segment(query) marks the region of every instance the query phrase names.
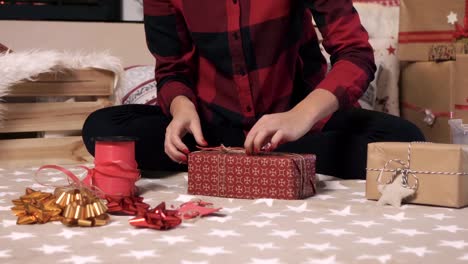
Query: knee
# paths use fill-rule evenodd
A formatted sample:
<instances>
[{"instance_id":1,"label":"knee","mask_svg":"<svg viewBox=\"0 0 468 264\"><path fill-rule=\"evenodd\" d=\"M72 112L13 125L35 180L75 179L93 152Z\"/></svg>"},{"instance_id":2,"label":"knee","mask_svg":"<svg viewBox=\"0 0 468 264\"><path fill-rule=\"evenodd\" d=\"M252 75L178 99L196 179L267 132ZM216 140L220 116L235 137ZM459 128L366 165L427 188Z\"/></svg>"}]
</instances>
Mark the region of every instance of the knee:
<instances>
[{"instance_id":1,"label":"knee","mask_svg":"<svg viewBox=\"0 0 468 264\"><path fill-rule=\"evenodd\" d=\"M384 127L385 140L388 141L411 142L414 141L425 141L425 137L421 131L416 125L409 121L399 117L392 116L387 119L386 125Z\"/></svg>"},{"instance_id":2,"label":"knee","mask_svg":"<svg viewBox=\"0 0 468 264\"><path fill-rule=\"evenodd\" d=\"M401 122L400 127L400 129L402 132L403 141L411 142L412 141L425 141L425 137L421 131L416 125L409 121L404 119L400 118Z\"/></svg>"},{"instance_id":3,"label":"knee","mask_svg":"<svg viewBox=\"0 0 468 264\"><path fill-rule=\"evenodd\" d=\"M104 136L110 136L110 130L112 130L112 123L113 117L112 119L113 112L112 107L105 108L99 109L91 113L86 119L83 125L82 130L82 138L86 146L90 152L93 148L94 140L95 137Z\"/></svg>"},{"instance_id":4,"label":"knee","mask_svg":"<svg viewBox=\"0 0 468 264\"><path fill-rule=\"evenodd\" d=\"M99 131L101 126L108 120L107 108L103 108L95 111L90 114L86 119L83 125L82 130L82 134L87 137L91 136L95 134Z\"/></svg>"}]
</instances>

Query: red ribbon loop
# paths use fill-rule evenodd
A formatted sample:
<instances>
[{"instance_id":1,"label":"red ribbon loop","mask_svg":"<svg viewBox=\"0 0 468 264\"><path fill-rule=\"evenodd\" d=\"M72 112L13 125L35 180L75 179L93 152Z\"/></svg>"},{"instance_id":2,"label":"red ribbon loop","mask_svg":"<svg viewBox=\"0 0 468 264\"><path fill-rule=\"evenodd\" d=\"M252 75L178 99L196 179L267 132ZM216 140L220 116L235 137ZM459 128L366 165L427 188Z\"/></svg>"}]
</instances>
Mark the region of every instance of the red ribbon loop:
<instances>
[{"instance_id":1,"label":"red ribbon loop","mask_svg":"<svg viewBox=\"0 0 468 264\"><path fill-rule=\"evenodd\" d=\"M464 26L460 25L459 23L455 23L455 26L454 37L456 40L461 39L468 38L468 19L465 18Z\"/></svg>"},{"instance_id":2,"label":"red ribbon loop","mask_svg":"<svg viewBox=\"0 0 468 264\"><path fill-rule=\"evenodd\" d=\"M143 215L150 207L149 205L143 202L144 197L127 197L119 198L108 196L107 195L106 200L108 201L107 205L109 214L126 215Z\"/></svg>"}]
</instances>

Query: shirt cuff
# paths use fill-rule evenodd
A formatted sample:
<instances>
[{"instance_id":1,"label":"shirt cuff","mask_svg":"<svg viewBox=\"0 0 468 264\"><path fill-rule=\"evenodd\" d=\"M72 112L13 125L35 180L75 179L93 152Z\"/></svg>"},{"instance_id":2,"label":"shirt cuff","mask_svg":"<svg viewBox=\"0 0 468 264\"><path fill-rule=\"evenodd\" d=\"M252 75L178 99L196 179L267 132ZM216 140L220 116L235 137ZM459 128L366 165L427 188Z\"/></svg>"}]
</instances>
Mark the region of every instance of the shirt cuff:
<instances>
[{"instance_id":1,"label":"shirt cuff","mask_svg":"<svg viewBox=\"0 0 468 264\"><path fill-rule=\"evenodd\" d=\"M190 100L191 100L194 105L197 106L196 101L197 101L194 93L192 89L185 84L181 82L177 81L171 81L166 83L158 90L158 94L157 96L158 100L158 104L161 108L163 112L166 116L171 116L170 109L171 104L174 98L178 96L186 96Z\"/></svg>"},{"instance_id":2,"label":"shirt cuff","mask_svg":"<svg viewBox=\"0 0 468 264\"><path fill-rule=\"evenodd\" d=\"M331 70L321 82L317 86L317 88L328 90L337 97L340 108L350 107L354 106L365 91L367 89L370 82L368 74L355 64L346 60L340 60L334 64Z\"/></svg>"}]
</instances>

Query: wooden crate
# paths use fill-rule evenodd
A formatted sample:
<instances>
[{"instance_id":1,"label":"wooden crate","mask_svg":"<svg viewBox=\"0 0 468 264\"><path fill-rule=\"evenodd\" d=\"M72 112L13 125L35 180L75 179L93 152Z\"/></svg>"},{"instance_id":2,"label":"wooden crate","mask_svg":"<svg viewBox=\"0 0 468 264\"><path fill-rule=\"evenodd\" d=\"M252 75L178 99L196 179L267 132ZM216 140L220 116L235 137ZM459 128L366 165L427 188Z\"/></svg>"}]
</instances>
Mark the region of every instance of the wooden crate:
<instances>
[{"instance_id":1,"label":"wooden crate","mask_svg":"<svg viewBox=\"0 0 468 264\"><path fill-rule=\"evenodd\" d=\"M4 98L6 109L0 129L0 167L10 167L37 166L45 164L71 164L89 162L93 160L92 156L86 151L80 135L83 124L88 115L95 110L112 105L110 99L114 89L114 73L109 71L93 69L78 70L56 73L41 74L32 81L26 81L20 84L13 86L8 96ZM57 133L62 136L51 138L38 136L47 133ZM65 98L74 98L75 102L54 102Z\"/></svg>"}]
</instances>

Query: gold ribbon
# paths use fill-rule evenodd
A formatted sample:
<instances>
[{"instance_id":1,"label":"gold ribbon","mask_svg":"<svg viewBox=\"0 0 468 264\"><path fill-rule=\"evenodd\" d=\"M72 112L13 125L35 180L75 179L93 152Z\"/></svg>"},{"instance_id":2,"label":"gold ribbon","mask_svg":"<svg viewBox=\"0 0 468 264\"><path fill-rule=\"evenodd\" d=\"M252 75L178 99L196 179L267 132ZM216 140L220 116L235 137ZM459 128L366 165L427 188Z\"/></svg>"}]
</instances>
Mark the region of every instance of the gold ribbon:
<instances>
[{"instance_id":1,"label":"gold ribbon","mask_svg":"<svg viewBox=\"0 0 468 264\"><path fill-rule=\"evenodd\" d=\"M52 194L33 190L34 189L27 188L25 194L18 199L12 201L14 205L11 209L16 216L18 217L17 222L18 225L22 225L39 223L42 224L50 221L54 221L61 220L62 216L60 215L62 211L60 207L55 203L55 198Z\"/></svg>"},{"instance_id":2,"label":"gold ribbon","mask_svg":"<svg viewBox=\"0 0 468 264\"><path fill-rule=\"evenodd\" d=\"M37 191L28 188L25 195L21 196L20 199L13 200L14 207L11 208L14 214L18 217L17 224L24 224L45 223L49 221L59 221L68 226L80 226L85 227L106 225L110 220L107 211L106 205L98 198L97 194L99 190L92 190L82 184L80 180L72 173L64 168L53 165L48 165L40 167L35 175L36 181L40 183L38 179L38 172L44 169L57 169L68 176L69 185L63 186L55 186L54 194ZM41 185L48 186L46 183Z\"/></svg>"},{"instance_id":3,"label":"gold ribbon","mask_svg":"<svg viewBox=\"0 0 468 264\"><path fill-rule=\"evenodd\" d=\"M62 215L63 216L62 223L68 226L80 226L85 227L106 225L109 221L109 217L106 213L107 209L106 205L89 190L84 188L80 190L78 189L57 188L55 191L56 200L56 204L60 206L63 210Z\"/></svg>"}]
</instances>

